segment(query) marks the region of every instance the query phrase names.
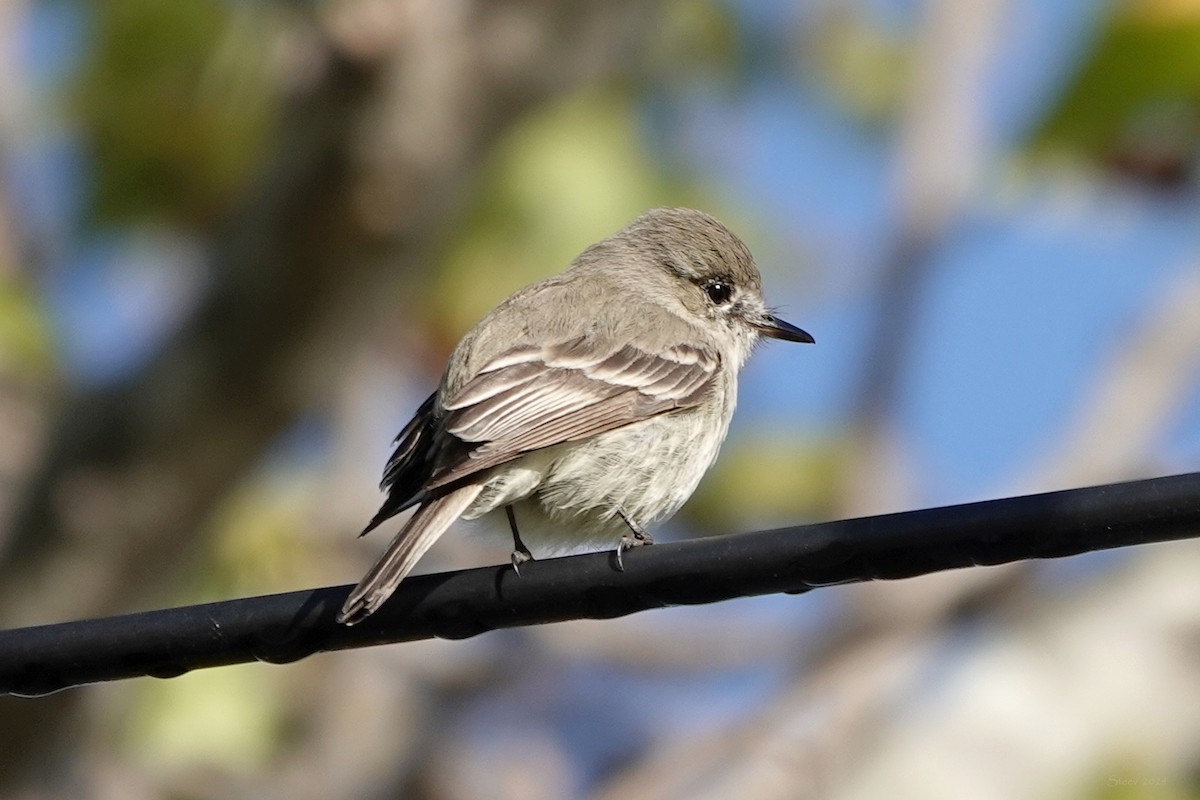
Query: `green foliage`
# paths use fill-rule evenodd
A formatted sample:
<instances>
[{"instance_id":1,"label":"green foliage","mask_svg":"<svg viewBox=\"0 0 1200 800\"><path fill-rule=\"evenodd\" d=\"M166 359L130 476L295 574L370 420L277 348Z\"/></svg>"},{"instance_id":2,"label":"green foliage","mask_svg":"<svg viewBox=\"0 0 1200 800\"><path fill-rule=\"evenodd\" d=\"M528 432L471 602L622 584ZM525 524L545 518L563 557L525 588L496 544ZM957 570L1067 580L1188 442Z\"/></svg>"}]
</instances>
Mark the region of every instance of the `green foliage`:
<instances>
[{"instance_id":1,"label":"green foliage","mask_svg":"<svg viewBox=\"0 0 1200 800\"><path fill-rule=\"evenodd\" d=\"M644 152L639 141L633 97L616 90L586 91L539 110L518 124L497 148L486 169L461 237L450 246L435 287L437 323L448 340L456 340L501 299L521 286L563 270L585 246L618 230L630 219L650 207L695 202L695 196L671 181Z\"/></svg>"},{"instance_id":2,"label":"green foliage","mask_svg":"<svg viewBox=\"0 0 1200 800\"><path fill-rule=\"evenodd\" d=\"M1200 105L1200 15L1189 13L1167 13L1153 10L1160 4L1139 1L1110 16L1093 49L1060 101L1033 139L1034 149L1064 151L1089 158L1101 158L1132 138L1188 136L1193 147L1200 132L1197 122Z\"/></svg>"},{"instance_id":3,"label":"green foliage","mask_svg":"<svg viewBox=\"0 0 1200 800\"><path fill-rule=\"evenodd\" d=\"M47 322L35 296L20 282L14 279L4 279L0 274L0 374L13 372L26 373L39 373L48 370L53 360L53 348Z\"/></svg>"},{"instance_id":4,"label":"green foliage","mask_svg":"<svg viewBox=\"0 0 1200 800\"><path fill-rule=\"evenodd\" d=\"M818 79L826 92L848 113L871 126L891 123L904 105L912 78L915 45L912 31L897 30L874 19L859 6L833 7L803 39L799 66L807 75Z\"/></svg>"},{"instance_id":5,"label":"green foliage","mask_svg":"<svg viewBox=\"0 0 1200 800\"><path fill-rule=\"evenodd\" d=\"M156 0L103 0L91 5L96 34L76 90L77 110L93 157L92 218L101 223L153 220L202 225L225 211L233 196L245 184L263 150L275 106L264 41L268 32L264 15L251 4L232 4L218 0L192 0L182 3L163 3Z\"/></svg>"},{"instance_id":6,"label":"green foliage","mask_svg":"<svg viewBox=\"0 0 1200 800\"><path fill-rule=\"evenodd\" d=\"M663 81L692 83L701 80L731 81L737 75L739 37L735 22L729 9L722 4L697 0L672 0L661 5L656 22L655 46L646 53L648 72Z\"/></svg>"},{"instance_id":7,"label":"green foliage","mask_svg":"<svg viewBox=\"0 0 1200 800\"><path fill-rule=\"evenodd\" d=\"M1194 800L1200 795L1194 782L1178 776L1168 776L1157 770L1136 763L1136 758L1115 761L1116 766L1106 769L1102 775L1097 776L1093 784L1095 790L1083 796L1096 800Z\"/></svg>"},{"instance_id":8,"label":"green foliage","mask_svg":"<svg viewBox=\"0 0 1200 800\"><path fill-rule=\"evenodd\" d=\"M317 584L330 580L323 552L313 544L322 510L313 504L313 498L320 495L315 468L275 465L271 469L249 476L217 506L209 522L213 533L207 551L200 556L192 580L180 582L172 601L180 604L271 591L282 591L299 586Z\"/></svg>"},{"instance_id":9,"label":"green foliage","mask_svg":"<svg viewBox=\"0 0 1200 800\"><path fill-rule=\"evenodd\" d=\"M836 481L841 472L840 465L841 451L833 442L811 442L806 446L793 435L766 437L748 436L728 442L697 492L681 512L697 529L715 534L735 532L738 527L789 523L829 516L833 513L836 495Z\"/></svg>"},{"instance_id":10,"label":"green foliage","mask_svg":"<svg viewBox=\"0 0 1200 800\"><path fill-rule=\"evenodd\" d=\"M219 669L201 670L166 681L143 681L135 688L135 698L123 722L122 743L128 754L145 768L157 773L218 768L223 772L252 772L263 769L281 740L287 687L279 680L278 667L265 664L246 664Z\"/></svg>"}]
</instances>

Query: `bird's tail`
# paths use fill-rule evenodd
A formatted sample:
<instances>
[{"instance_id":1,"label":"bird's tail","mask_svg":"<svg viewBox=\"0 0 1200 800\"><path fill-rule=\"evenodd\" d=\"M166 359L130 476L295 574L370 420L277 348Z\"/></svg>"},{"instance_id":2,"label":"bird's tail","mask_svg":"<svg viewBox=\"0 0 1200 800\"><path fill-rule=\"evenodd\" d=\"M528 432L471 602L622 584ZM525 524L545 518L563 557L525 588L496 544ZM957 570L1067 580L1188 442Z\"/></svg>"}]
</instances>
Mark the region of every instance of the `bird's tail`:
<instances>
[{"instance_id":1,"label":"bird's tail","mask_svg":"<svg viewBox=\"0 0 1200 800\"><path fill-rule=\"evenodd\" d=\"M372 614L391 594L429 548L468 507L481 491L482 485L466 485L421 506L392 540L383 554L350 594L338 617L338 621L347 625L354 625Z\"/></svg>"}]
</instances>

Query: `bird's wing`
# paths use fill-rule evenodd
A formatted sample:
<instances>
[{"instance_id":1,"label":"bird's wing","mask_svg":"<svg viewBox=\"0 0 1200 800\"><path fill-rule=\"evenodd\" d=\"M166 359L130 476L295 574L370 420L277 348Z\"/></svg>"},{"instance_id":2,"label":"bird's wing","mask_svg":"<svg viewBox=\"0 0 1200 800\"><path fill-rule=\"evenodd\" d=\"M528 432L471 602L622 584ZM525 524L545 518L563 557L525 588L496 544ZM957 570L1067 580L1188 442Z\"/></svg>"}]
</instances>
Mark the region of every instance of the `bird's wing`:
<instances>
[{"instance_id":1,"label":"bird's wing","mask_svg":"<svg viewBox=\"0 0 1200 800\"><path fill-rule=\"evenodd\" d=\"M436 467L425 489L433 490L538 449L589 437L662 414L697 405L710 389L720 363L718 352L689 344L677 344L649 351L632 344L613 350L599 350L588 336L546 347L524 346L509 350L491 361L463 386L444 399L443 429L467 445Z\"/></svg>"},{"instance_id":2,"label":"bird's wing","mask_svg":"<svg viewBox=\"0 0 1200 800\"><path fill-rule=\"evenodd\" d=\"M436 397L436 392L425 400L409 422L396 437L393 443L396 447L385 467L380 486L388 495L381 507L360 534L365 535L392 516L421 501L425 484L432 473L434 461L437 454L437 419L435 411Z\"/></svg>"},{"instance_id":3,"label":"bird's wing","mask_svg":"<svg viewBox=\"0 0 1200 800\"><path fill-rule=\"evenodd\" d=\"M436 422L434 411L437 393L432 393L422 404L412 418L393 440L396 447L385 468L380 485L381 490L396 488L411 494L419 489L431 467L426 465L430 458L430 450ZM416 484L408 489L400 485L409 483Z\"/></svg>"}]
</instances>

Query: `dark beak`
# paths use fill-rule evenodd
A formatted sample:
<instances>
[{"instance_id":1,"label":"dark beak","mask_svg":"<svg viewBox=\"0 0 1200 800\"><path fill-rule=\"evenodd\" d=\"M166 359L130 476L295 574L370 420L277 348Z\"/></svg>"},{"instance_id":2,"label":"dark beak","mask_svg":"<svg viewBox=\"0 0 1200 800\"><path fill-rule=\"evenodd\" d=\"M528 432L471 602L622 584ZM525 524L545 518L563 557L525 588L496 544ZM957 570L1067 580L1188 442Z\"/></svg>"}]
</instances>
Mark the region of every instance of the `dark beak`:
<instances>
[{"instance_id":1,"label":"dark beak","mask_svg":"<svg viewBox=\"0 0 1200 800\"><path fill-rule=\"evenodd\" d=\"M803 343L815 343L815 339L807 332L777 317L770 315L765 315L761 321L751 323L762 335L781 340Z\"/></svg>"}]
</instances>

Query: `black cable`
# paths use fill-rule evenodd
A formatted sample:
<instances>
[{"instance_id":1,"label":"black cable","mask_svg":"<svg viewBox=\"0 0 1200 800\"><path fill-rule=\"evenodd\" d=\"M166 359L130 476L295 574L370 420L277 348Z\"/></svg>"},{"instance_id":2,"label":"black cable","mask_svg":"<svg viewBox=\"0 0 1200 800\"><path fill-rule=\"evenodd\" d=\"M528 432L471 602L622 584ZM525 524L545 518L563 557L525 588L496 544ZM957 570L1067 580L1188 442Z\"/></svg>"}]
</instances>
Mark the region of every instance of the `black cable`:
<instances>
[{"instance_id":1,"label":"black cable","mask_svg":"<svg viewBox=\"0 0 1200 800\"><path fill-rule=\"evenodd\" d=\"M1193 537L1200 535L1200 472L1147 480L637 548L624 554L625 571L616 570L612 552L528 562L517 577L509 565L411 577L403 582L391 600L365 622L347 629L334 620L350 586L316 589L75 622L0 631L0 693L34 696L81 684L140 676L172 677L193 669L252 661L289 662L317 652L428 638L464 638L495 629L584 618L611 618L651 608L702 603L777 592L800 593L819 586L877 579L900 579L953 568L1074 555L1095 550Z\"/></svg>"}]
</instances>

